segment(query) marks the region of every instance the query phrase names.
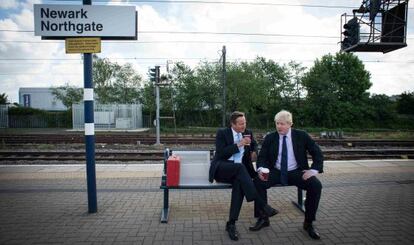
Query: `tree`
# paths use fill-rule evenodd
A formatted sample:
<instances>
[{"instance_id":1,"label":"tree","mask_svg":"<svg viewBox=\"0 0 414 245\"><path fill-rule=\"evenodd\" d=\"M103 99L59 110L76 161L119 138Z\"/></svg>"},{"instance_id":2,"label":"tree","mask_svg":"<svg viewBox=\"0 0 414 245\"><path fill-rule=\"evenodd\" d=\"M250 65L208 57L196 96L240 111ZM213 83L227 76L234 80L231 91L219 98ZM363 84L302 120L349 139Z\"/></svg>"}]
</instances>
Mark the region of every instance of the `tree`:
<instances>
[{"instance_id":1,"label":"tree","mask_svg":"<svg viewBox=\"0 0 414 245\"><path fill-rule=\"evenodd\" d=\"M302 79L304 75L305 69L301 64L294 61L290 61L286 66L287 73L289 86L288 95L288 102L287 107L295 116L295 125L300 126L305 126L304 105L304 99L306 94L306 90L302 83Z\"/></svg>"},{"instance_id":2,"label":"tree","mask_svg":"<svg viewBox=\"0 0 414 245\"><path fill-rule=\"evenodd\" d=\"M0 93L0 104L7 104L8 102L8 97L6 93L2 93L1 95Z\"/></svg>"},{"instance_id":3,"label":"tree","mask_svg":"<svg viewBox=\"0 0 414 245\"><path fill-rule=\"evenodd\" d=\"M156 108L155 101L155 87L153 83L147 82L149 83L145 83L143 88L141 92L141 102L143 106L143 113L149 114L150 118L152 118L152 113L156 114L155 113Z\"/></svg>"},{"instance_id":4,"label":"tree","mask_svg":"<svg viewBox=\"0 0 414 245\"><path fill-rule=\"evenodd\" d=\"M252 64L255 69L254 73L256 80L256 86L260 86L262 91L256 94L256 98L257 97L263 96L262 101L263 105L262 110L269 113L269 117L274 114L278 111L283 108L287 109L284 104L287 100L284 100L284 96L287 94L283 94L283 90L288 80L287 74L285 68L272 60L267 60L261 57L257 57L255 61Z\"/></svg>"},{"instance_id":5,"label":"tree","mask_svg":"<svg viewBox=\"0 0 414 245\"><path fill-rule=\"evenodd\" d=\"M398 113L403 114L409 114L414 115L414 92L408 93L410 92L405 92L401 94L397 100L397 109Z\"/></svg>"},{"instance_id":6,"label":"tree","mask_svg":"<svg viewBox=\"0 0 414 245\"><path fill-rule=\"evenodd\" d=\"M185 121L187 125L194 124L208 126L217 123L218 117L217 119L218 106L221 102L220 92L221 90L221 82L218 78L220 69L218 64L203 61L194 70L180 62L175 64L171 72L171 78L173 82L173 90L165 95L174 97L175 108L180 108L176 115Z\"/></svg>"},{"instance_id":7,"label":"tree","mask_svg":"<svg viewBox=\"0 0 414 245\"><path fill-rule=\"evenodd\" d=\"M369 98L369 104L368 102L369 108L368 112L366 115L365 120L373 122L372 123L371 127L378 127L385 128L383 127L392 128L395 123L397 118L396 107L396 103L391 100L391 98L383 94L379 95L374 95Z\"/></svg>"},{"instance_id":8,"label":"tree","mask_svg":"<svg viewBox=\"0 0 414 245\"><path fill-rule=\"evenodd\" d=\"M363 63L356 56L351 53L338 52L335 56L329 55L323 56L320 60L316 60L313 67L303 76L303 84L307 91L305 114L306 118L311 125L327 127L331 128L336 127L343 127L362 126L364 123L364 113L366 112L369 94L367 90L371 87L370 76L369 72L365 70Z\"/></svg>"},{"instance_id":9,"label":"tree","mask_svg":"<svg viewBox=\"0 0 414 245\"><path fill-rule=\"evenodd\" d=\"M117 70L114 83L111 87L111 92L109 97L113 100L109 101L115 103L130 104L139 103L141 99L140 97L141 89L141 83L142 79L140 75L136 74L131 65L129 63L122 66L117 67Z\"/></svg>"},{"instance_id":10,"label":"tree","mask_svg":"<svg viewBox=\"0 0 414 245\"><path fill-rule=\"evenodd\" d=\"M301 64L294 61L290 61L286 66L288 79L290 84L291 90L290 88L291 93L290 96L297 106L299 106L300 101L304 98L306 90L305 89L302 84L302 79L304 74L305 68Z\"/></svg>"},{"instance_id":11,"label":"tree","mask_svg":"<svg viewBox=\"0 0 414 245\"><path fill-rule=\"evenodd\" d=\"M292 62L287 65L280 65L271 60L267 60L258 56L253 62L227 62L226 102L227 112L238 110L244 111L247 114L250 126L260 127L266 125L266 127L273 125L272 120L275 113L282 108L293 109L297 106L298 100L304 93L304 89L300 83L304 68L300 64ZM200 124L212 126L218 126L221 118L223 84L221 79L222 69L220 64L213 62L201 62L194 70L182 63L176 63L171 72L171 77L174 82L173 90L174 98L179 117L184 118L186 123L194 122ZM161 103L164 107L168 103L165 99L161 98ZM169 90L166 88L161 89L161 97L163 96L162 91Z\"/></svg>"},{"instance_id":12,"label":"tree","mask_svg":"<svg viewBox=\"0 0 414 245\"><path fill-rule=\"evenodd\" d=\"M81 102L82 100L83 93L82 89L74 86L69 85L67 82L64 86L54 87L51 88L52 92L52 95L57 99L63 102L62 103L67 109L71 109L72 105L72 104L76 104Z\"/></svg>"},{"instance_id":13,"label":"tree","mask_svg":"<svg viewBox=\"0 0 414 245\"><path fill-rule=\"evenodd\" d=\"M93 79L95 86L95 92L97 96L97 101L102 104L115 103L121 103L125 104L132 103L138 103L142 98L140 98L142 77L136 73L131 64L120 65L112 62L105 58L105 59L100 58L94 54L93 69Z\"/></svg>"},{"instance_id":14,"label":"tree","mask_svg":"<svg viewBox=\"0 0 414 245\"><path fill-rule=\"evenodd\" d=\"M108 103L112 100L110 91L114 81L115 72L118 67L107 59L103 59L98 57L97 55L93 55L93 67L92 71L93 75L94 91L96 93L98 101L103 104Z\"/></svg>"}]
</instances>

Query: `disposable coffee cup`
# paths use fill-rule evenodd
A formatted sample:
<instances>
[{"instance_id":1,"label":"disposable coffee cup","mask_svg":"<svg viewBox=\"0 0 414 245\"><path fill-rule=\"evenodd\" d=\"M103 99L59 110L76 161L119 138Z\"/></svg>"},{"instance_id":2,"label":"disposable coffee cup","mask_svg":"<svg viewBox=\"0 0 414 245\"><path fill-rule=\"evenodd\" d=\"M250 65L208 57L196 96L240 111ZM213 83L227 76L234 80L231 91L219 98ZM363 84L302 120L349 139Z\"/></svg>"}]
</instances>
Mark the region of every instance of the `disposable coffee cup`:
<instances>
[{"instance_id":1,"label":"disposable coffee cup","mask_svg":"<svg viewBox=\"0 0 414 245\"><path fill-rule=\"evenodd\" d=\"M268 168L262 168L260 171L262 175L262 177L263 177L265 181L267 181L269 177L269 172L270 172Z\"/></svg>"},{"instance_id":2,"label":"disposable coffee cup","mask_svg":"<svg viewBox=\"0 0 414 245\"><path fill-rule=\"evenodd\" d=\"M248 138L251 140L251 135L250 134L246 134L242 136ZM249 145L250 145L250 144L249 143Z\"/></svg>"}]
</instances>

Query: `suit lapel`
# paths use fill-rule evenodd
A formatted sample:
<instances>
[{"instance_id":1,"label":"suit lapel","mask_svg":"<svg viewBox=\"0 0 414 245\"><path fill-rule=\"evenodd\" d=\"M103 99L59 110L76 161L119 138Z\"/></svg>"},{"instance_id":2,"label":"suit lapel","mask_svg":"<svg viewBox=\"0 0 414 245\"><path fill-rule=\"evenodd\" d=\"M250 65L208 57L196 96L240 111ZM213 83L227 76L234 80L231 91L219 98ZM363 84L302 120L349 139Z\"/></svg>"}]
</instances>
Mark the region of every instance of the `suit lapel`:
<instances>
[{"instance_id":1,"label":"suit lapel","mask_svg":"<svg viewBox=\"0 0 414 245\"><path fill-rule=\"evenodd\" d=\"M227 141L229 145L234 144L233 132L232 131L231 127L228 127L226 130L226 141Z\"/></svg>"},{"instance_id":2,"label":"suit lapel","mask_svg":"<svg viewBox=\"0 0 414 245\"><path fill-rule=\"evenodd\" d=\"M291 129L292 142L293 152L294 150L295 159L298 159L298 136L295 130L293 129Z\"/></svg>"},{"instance_id":3,"label":"suit lapel","mask_svg":"<svg viewBox=\"0 0 414 245\"><path fill-rule=\"evenodd\" d=\"M275 133L275 138L274 136L275 143L271 145L274 145L273 153L275 157L273 158L275 159L274 164L277 161L279 152L279 135L277 131Z\"/></svg>"}]
</instances>

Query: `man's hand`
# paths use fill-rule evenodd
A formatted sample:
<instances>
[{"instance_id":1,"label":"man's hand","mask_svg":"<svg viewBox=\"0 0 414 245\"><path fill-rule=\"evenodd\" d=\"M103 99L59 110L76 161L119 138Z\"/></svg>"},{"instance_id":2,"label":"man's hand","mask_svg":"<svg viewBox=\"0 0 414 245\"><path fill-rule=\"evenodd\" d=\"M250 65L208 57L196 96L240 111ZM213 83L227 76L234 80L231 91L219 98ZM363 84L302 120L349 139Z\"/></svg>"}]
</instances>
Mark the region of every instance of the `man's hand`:
<instances>
[{"instance_id":1,"label":"man's hand","mask_svg":"<svg viewBox=\"0 0 414 245\"><path fill-rule=\"evenodd\" d=\"M258 174L259 179L263 181L268 181L268 180L264 178L262 172L261 173L261 168L259 168L257 172Z\"/></svg>"},{"instance_id":2,"label":"man's hand","mask_svg":"<svg viewBox=\"0 0 414 245\"><path fill-rule=\"evenodd\" d=\"M250 145L251 141L250 137L245 137L241 139L240 142L243 146Z\"/></svg>"},{"instance_id":3,"label":"man's hand","mask_svg":"<svg viewBox=\"0 0 414 245\"><path fill-rule=\"evenodd\" d=\"M303 173L304 173L302 177L304 180L308 180L310 177L315 176L318 174L318 171L313 169L308 169L310 170L304 170Z\"/></svg>"}]
</instances>

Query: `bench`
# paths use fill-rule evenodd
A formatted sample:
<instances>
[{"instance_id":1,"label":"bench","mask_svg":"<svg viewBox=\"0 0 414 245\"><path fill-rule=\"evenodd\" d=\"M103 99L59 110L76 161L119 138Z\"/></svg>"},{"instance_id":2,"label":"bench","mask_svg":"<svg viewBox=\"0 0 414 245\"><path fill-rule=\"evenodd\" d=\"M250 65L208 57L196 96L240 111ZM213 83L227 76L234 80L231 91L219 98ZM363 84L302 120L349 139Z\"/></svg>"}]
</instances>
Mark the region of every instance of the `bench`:
<instances>
[{"instance_id":1,"label":"bench","mask_svg":"<svg viewBox=\"0 0 414 245\"><path fill-rule=\"evenodd\" d=\"M181 150L173 151L166 149L164 153L164 165L160 189L163 189L163 207L161 213L161 223L167 223L169 215L169 189L176 189L231 189L233 185L225 183L216 183L218 182L210 183L208 180L209 169L212 152L208 150ZM172 155L172 153L180 157L180 169L179 186L167 186L167 158ZM303 190L297 187L297 202L292 201L293 204L303 212L304 212L304 205ZM282 185L277 185L274 187L282 187Z\"/></svg>"}]
</instances>

